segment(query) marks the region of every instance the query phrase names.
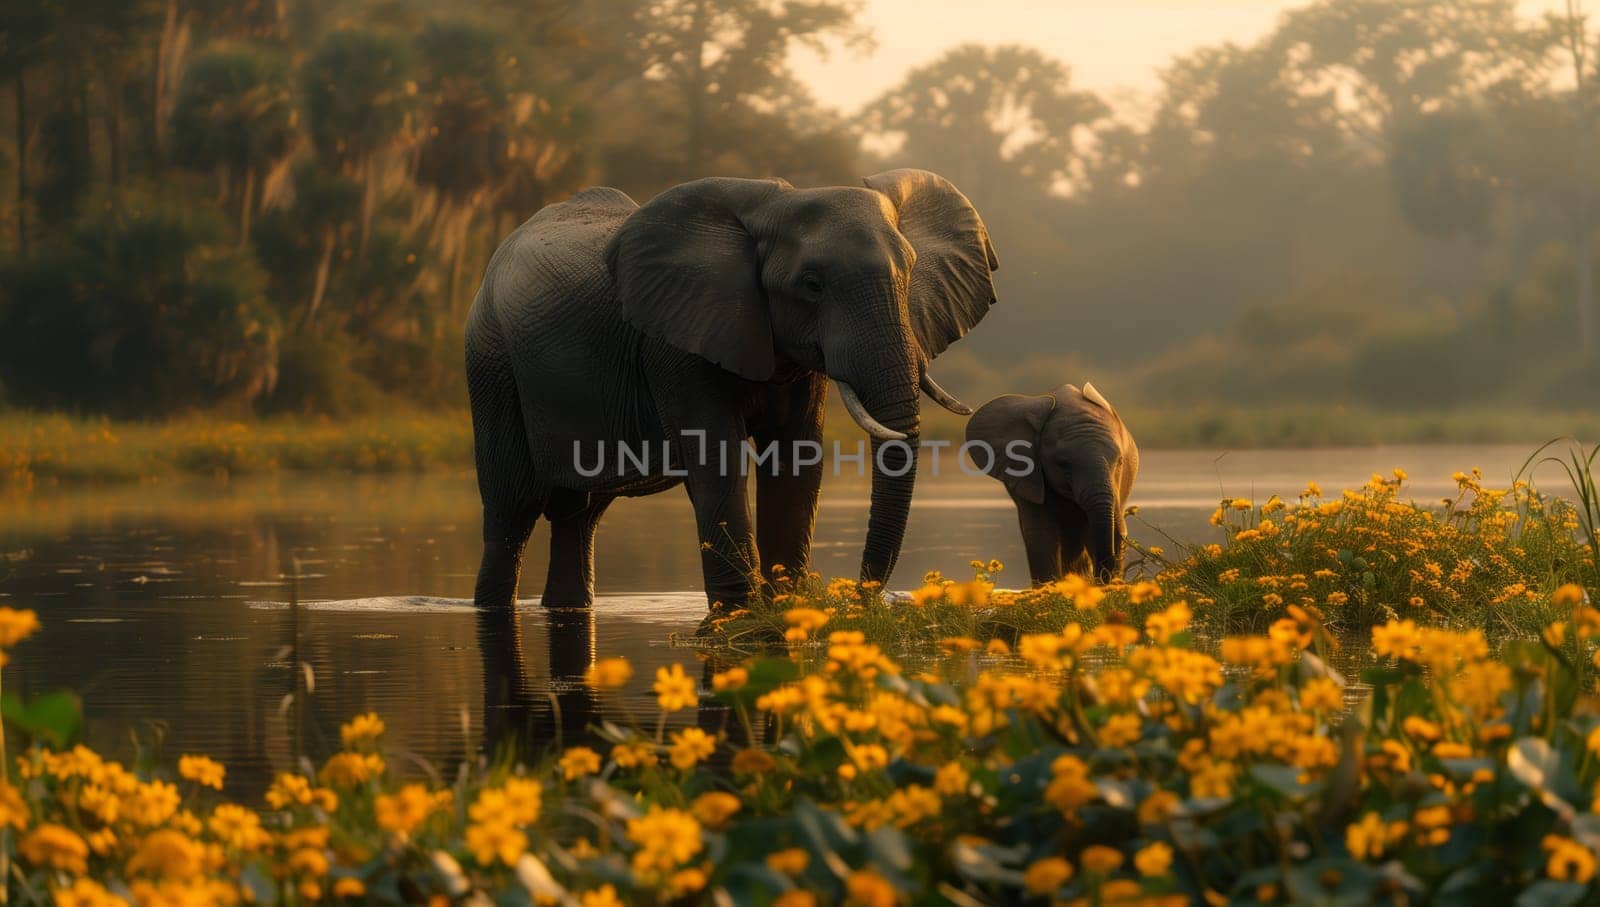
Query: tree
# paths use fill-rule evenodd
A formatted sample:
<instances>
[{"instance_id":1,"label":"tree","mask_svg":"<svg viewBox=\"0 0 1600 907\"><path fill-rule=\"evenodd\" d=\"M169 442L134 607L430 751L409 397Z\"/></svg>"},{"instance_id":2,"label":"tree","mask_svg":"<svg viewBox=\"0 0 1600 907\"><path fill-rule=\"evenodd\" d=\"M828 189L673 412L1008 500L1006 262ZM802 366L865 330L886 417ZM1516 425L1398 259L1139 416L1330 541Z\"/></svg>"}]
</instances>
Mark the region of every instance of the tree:
<instances>
[{"instance_id":1,"label":"tree","mask_svg":"<svg viewBox=\"0 0 1600 907\"><path fill-rule=\"evenodd\" d=\"M1513 0L1321 0L1287 14L1273 38L1296 69L1305 91L1330 94L1337 102L1346 130L1380 152L1389 146L1391 127L1473 97L1499 82L1527 78L1536 71L1548 46L1547 34L1527 27L1518 18Z\"/></svg>"},{"instance_id":2,"label":"tree","mask_svg":"<svg viewBox=\"0 0 1600 907\"><path fill-rule=\"evenodd\" d=\"M1565 15L1551 22L1558 30L1563 48L1569 56L1573 78L1571 144L1573 179L1575 186L1572 218L1577 277L1575 290L1581 348L1585 361L1592 364L1600 361L1600 316L1595 299L1591 210L1593 137L1596 128L1594 78L1590 71L1593 44L1581 0L1567 0Z\"/></svg>"},{"instance_id":3,"label":"tree","mask_svg":"<svg viewBox=\"0 0 1600 907\"><path fill-rule=\"evenodd\" d=\"M263 297L264 277L248 251L216 242L225 233L214 212L196 199L137 189L113 206L92 206L86 216L30 260L0 269L0 380L36 403L137 413L151 408L214 404L231 395L251 400L270 390L276 371L277 324Z\"/></svg>"},{"instance_id":4,"label":"tree","mask_svg":"<svg viewBox=\"0 0 1600 907\"><path fill-rule=\"evenodd\" d=\"M1082 153L1091 126L1110 115L1109 109L1096 95L1071 89L1068 68L1034 49L1017 46L989 47L965 44L946 53L932 63L912 70L901 83L867 105L861 117L862 124L875 135L899 140L898 156L943 173L974 198L994 198L1000 188L1020 184L1061 193L1082 178Z\"/></svg>"},{"instance_id":5,"label":"tree","mask_svg":"<svg viewBox=\"0 0 1600 907\"><path fill-rule=\"evenodd\" d=\"M718 151L751 136L747 123L765 118L754 114L804 101L805 93L794 80L787 59L796 44L824 50L830 38L858 48L868 43L868 34L855 23L858 4L852 0L663 0L643 5L633 21L637 70L648 80L667 87L675 99L673 115L681 141L675 168L677 177L705 176Z\"/></svg>"},{"instance_id":6,"label":"tree","mask_svg":"<svg viewBox=\"0 0 1600 907\"><path fill-rule=\"evenodd\" d=\"M355 174L364 184L358 247L362 255L365 251L378 189L378 157L398 144L416 104L417 84L412 80L409 47L395 38L375 31L339 30L327 36L301 70L308 131L319 158L334 169Z\"/></svg>"},{"instance_id":7,"label":"tree","mask_svg":"<svg viewBox=\"0 0 1600 907\"><path fill-rule=\"evenodd\" d=\"M197 57L191 64L178 93L172 117L173 151L177 161L219 173L238 211L238 231L241 244L249 242L252 216L259 205L258 180L290 151L297 137L290 78L286 60L279 54L258 47L238 46L211 50Z\"/></svg>"}]
</instances>

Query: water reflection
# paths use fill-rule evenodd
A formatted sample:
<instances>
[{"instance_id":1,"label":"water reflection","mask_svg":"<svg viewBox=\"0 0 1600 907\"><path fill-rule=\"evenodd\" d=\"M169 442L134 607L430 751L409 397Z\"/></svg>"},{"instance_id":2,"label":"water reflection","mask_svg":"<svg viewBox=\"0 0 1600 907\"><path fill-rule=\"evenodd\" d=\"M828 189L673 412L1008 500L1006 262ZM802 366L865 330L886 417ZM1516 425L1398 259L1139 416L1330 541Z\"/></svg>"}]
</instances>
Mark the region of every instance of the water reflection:
<instances>
[{"instance_id":1,"label":"water reflection","mask_svg":"<svg viewBox=\"0 0 1600 907\"><path fill-rule=\"evenodd\" d=\"M585 684L585 675L596 656L595 612L588 609L545 609L547 682L537 686L528 679L520 622L516 611L507 608L479 611L475 616L483 676L483 752L492 758L512 755L524 759L548 749L564 748L587 738L587 729L597 722L598 708L597 694Z\"/></svg>"}]
</instances>

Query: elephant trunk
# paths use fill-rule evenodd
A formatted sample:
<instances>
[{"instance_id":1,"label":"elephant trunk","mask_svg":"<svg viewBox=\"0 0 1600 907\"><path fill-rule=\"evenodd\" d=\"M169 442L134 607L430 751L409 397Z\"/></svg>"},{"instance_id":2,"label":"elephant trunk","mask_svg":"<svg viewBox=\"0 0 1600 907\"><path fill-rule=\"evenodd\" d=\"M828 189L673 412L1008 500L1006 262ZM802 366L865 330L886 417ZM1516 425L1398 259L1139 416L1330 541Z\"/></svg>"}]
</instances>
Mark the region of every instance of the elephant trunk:
<instances>
[{"instance_id":1,"label":"elephant trunk","mask_svg":"<svg viewBox=\"0 0 1600 907\"><path fill-rule=\"evenodd\" d=\"M1081 499L1080 506L1088 518L1088 549L1096 580L1103 584L1121 576L1124 568L1119 507L1116 495L1107 487Z\"/></svg>"},{"instance_id":2,"label":"elephant trunk","mask_svg":"<svg viewBox=\"0 0 1600 907\"><path fill-rule=\"evenodd\" d=\"M871 444L872 468L871 502L867 532L862 555L861 577L863 581L888 582L898 557L906 528L916 477L920 424L917 382L909 375L900 385L882 394L871 409L883 424L905 437L899 440L874 437Z\"/></svg>"}]
</instances>

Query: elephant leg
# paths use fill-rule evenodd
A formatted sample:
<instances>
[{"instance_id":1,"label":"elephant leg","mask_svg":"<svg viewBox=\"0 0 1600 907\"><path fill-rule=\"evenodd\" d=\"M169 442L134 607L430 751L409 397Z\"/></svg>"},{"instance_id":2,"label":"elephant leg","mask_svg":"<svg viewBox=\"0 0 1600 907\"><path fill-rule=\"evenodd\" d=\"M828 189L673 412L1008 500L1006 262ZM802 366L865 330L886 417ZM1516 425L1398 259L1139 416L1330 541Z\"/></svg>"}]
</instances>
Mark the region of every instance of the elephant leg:
<instances>
[{"instance_id":1,"label":"elephant leg","mask_svg":"<svg viewBox=\"0 0 1600 907\"><path fill-rule=\"evenodd\" d=\"M561 490L553 493L545 512L551 523L550 556L546 582L540 603L546 607L573 608L592 608L594 592L594 539L599 520L612 499L608 496Z\"/></svg>"},{"instance_id":2,"label":"elephant leg","mask_svg":"<svg viewBox=\"0 0 1600 907\"><path fill-rule=\"evenodd\" d=\"M742 609L748 602L753 578L759 576L759 558L752 529L744 477L740 475L722 476L711 470L691 469L686 484L695 511L708 604L713 612Z\"/></svg>"},{"instance_id":3,"label":"elephant leg","mask_svg":"<svg viewBox=\"0 0 1600 907\"><path fill-rule=\"evenodd\" d=\"M674 471L680 470L695 513L707 599L713 613L743 608L749 599L753 579L761 575L749 504L743 445L749 433L741 407L748 392L747 386L730 384L727 373L710 363L673 352L658 359L646 355L647 376L663 434L674 451Z\"/></svg>"},{"instance_id":4,"label":"elephant leg","mask_svg":"<svg viewBox=\"0 0 1600 907\"><path fill-rule=\"evenodd\" d=\"M1089 528L1087 516L1074 502L1059 499L1056 503L1055 513L1059 524L1061 539L1060 557L1064 572L1090 576L1094 575L1092 561L1088 551Z\"/></svg>"},{"instance_id":5,"label":"elephant leg","mask_svg":"<svg viewBox=\"0 0 1600 907\"><path fill-rule=\"evenodd\" d=\"M523 550L545 501L536 476L514 381L496 337L488 335L468 341L467 366L473 421L475 463L483 511L483 551L473 599L477 608L510 608L514 605Z\"/></svg>"},{"instance_id":6,"label":"elephant leg","mask_svg":"<svg viewBox=\"0 0 1600 907\"><path fill-rule=\"evenodd\" d=\"M1062 543L1060 525L1048 504L1037 504L1027 500L1014 497L1032 582L1036 585L1057 581L1062 575L1061 548Z\"/></svg>"},{"instance_id":7,"label":"elephant leg","mask_svg":"<svg viewBox=\"0 0 1600 907\"><path fill-rule=\"evenodd\" d=\"M775 580L779 567L791 577L801 576L808 569L817 508L824 471L821 445L823 417L827 386L826 377L820 375L776 388L760 423L753 427L753 440L759 449L776 441L779 452L775 470L765 466L756 472L756 543L764 561L761 566L768 582ZM817 463L801 462L815 458Z\"/></svg>"}]
</instances>

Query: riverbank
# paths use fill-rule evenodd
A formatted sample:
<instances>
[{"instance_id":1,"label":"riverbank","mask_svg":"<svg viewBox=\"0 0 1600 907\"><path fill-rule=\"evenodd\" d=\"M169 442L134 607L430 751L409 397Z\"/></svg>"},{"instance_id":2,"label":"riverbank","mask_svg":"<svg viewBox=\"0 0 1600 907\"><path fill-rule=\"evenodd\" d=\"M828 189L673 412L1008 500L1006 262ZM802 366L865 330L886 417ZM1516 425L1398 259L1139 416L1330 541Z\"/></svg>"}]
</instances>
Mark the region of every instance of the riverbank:
<instances>
[{"instance_id":1,"label":"riverbank","mask_svg":"<svg viewBox=\"0 0 1600 907\"><path fill-rule=\"evenodd\" d=\"M158 423L112 421L37 414L0 414L0 486L23 489L60 483L145 481L183 475L222 476L256 475L290 471L374 474L413 472L471 465L471 417L462 413L374 415L339 421L293 418L243 422L194 417Z\"/></svg>"},{"instance_id":2,"label":"riverbank","mask_svg":"<svg viewBox=\"0 0 1600 907\"><path fill-rule=\"evenodd\" d=\"M471 420L465 410L366 415L338 421L307 417L286 417L244 422L200 415L156 423L29 413L0 413L0 487L14 491L59 484L153 480L177 476L243 476L290 472L385 474L471 468ZM1600 436L1600 412L1528 413L1494 410L1399 413L1307 406L1273 406L1256 408L1167 410L1129 407L1123 413L1143 449L1247 449L1373 446L1392 444L1525 444L1531 449L1555 437L1572 436L1588 439ZM928 405L924 410L925 438L962 441L966 419ZM836 400L829 410L825 437L850 444L863 437Z\"/></svg>"}]
</instances>

